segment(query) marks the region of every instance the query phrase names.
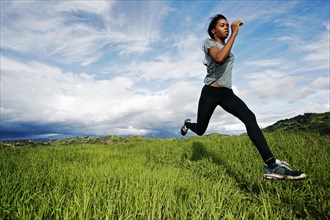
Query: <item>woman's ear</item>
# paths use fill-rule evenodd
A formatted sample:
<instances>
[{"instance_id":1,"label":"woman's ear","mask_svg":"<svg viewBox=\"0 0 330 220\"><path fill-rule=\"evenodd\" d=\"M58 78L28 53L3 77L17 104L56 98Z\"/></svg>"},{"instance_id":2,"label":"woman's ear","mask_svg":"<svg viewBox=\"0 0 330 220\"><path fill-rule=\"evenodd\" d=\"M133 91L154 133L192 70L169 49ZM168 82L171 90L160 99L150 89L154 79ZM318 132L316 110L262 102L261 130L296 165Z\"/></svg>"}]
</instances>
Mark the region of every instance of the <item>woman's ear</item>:
<instances>
[{"instance_id":1,"label":"woman's ear","mask_svg":"<svg viewBox=\"0 0 330 220\"><path fill-rule=\"evenodd\" d=\"M212 34L215 34L215 29L214 28L211 30Z\"/></svg>"}]
</instances>

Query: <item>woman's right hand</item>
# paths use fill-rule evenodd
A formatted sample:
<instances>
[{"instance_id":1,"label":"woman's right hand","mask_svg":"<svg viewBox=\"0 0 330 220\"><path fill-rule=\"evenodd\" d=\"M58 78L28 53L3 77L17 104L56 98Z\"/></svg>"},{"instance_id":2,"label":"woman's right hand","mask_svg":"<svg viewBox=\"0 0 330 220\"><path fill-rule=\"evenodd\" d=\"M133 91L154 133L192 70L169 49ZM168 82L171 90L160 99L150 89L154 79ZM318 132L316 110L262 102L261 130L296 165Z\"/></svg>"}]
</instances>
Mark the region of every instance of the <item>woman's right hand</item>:
<instances>
[{"instance_id":1,"label":"woman's right hand","mask_svg":"<svg viewBox=\"0 0 330 220\"><path fill-rule=\"evenodd\" d=\"M245 24L243 22L239 20L235 20L231 25L232 34L238 34L239 30L239 27Z\"/></svg>"}]
</instances>

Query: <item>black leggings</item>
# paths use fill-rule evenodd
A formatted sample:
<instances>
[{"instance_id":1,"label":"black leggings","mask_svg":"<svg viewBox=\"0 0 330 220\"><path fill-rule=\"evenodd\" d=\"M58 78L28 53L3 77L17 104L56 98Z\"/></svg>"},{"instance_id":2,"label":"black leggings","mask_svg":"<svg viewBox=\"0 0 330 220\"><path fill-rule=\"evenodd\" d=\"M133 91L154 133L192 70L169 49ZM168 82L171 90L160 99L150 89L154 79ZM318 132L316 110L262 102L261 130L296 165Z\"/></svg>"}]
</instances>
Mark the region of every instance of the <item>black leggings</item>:
<instances>
[{"instance_id":1,"label":"black leggings","mask_svg":"<svg viewBox=\"0 0 330 220\"><path fill-rule=\"evenodd\" d=\"M245 124L248 135L251 140L257 148L264 161L268 161L269 159L273 158L273 156L262 133L262 132L257 123L256 118L254 114L241 99L234 94L232 90L224 87L220 88L213 87L205 85L202 90L201 96L199 102L197 119L197 123L187 123L186 126L198 135L203 135L205 132L209 123L211 117L216 107L219 105L226 111L230 113L241 120Z\"/></svg>"}]
</instances>

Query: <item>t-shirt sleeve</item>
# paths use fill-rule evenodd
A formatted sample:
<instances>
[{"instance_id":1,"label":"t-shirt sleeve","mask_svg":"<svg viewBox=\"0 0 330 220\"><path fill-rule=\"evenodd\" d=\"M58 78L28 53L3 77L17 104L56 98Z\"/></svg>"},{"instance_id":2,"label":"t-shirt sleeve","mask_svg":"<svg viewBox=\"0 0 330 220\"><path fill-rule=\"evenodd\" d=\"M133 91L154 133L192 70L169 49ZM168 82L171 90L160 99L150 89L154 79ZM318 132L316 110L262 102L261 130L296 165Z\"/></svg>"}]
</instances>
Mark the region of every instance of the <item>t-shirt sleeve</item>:
<instances>
[{"instance_id":1,"label":"t-shirt sleeve","mask_svg":"<svg viewBox=\"0 0 330 220\"><path fill-rule=\"evenodd\" d=\"M209 49L213 47L217 46L215 41L211 39L206 39L204 42L204 51L208 52Z\"/></svg>"}]
</instances>

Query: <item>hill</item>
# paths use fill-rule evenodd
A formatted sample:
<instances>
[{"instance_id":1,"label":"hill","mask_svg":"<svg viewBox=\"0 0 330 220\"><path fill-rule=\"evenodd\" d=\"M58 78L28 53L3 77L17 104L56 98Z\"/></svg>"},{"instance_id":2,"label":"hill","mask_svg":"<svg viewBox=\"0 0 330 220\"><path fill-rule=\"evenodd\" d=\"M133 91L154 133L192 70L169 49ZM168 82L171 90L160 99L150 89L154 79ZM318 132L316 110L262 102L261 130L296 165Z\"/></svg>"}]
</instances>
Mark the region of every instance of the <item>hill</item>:
<instances>
[{"instance_id":1,"label":"hill","mask_svg":"<svg viewBox=\"0 0 330 220\"><path fill-rule=\"evenodd\" d=\"M330 112L327 112L323 113L306 113L303 115L299 115L290 119L287 119L281 120L272 125L267 127L263 130L267 132L280 131L306 132L317 133L321 135L329 135L330 133Z\"/></svg>"},{"instance_id":2,"label":"hill","mask_svg":"<svg viewBox=\"0 0 330 220\"><path fill-rule=\"evenodd\" d=\"M330 176L328 175L329 147L329 136L317 136L311 133L289 132L266 132L265 135L277 157L290 163L291 167L306 172L308 179L300 181L268 181L263 178L263 163L256 149L247 136L226 136L217 134L170 139L166 138L123 137L111 136L102 138L92 137L65 139L52 142L46 147L0 147L0 219L107 219L111 220L124 219L201 219L205 220L222 219L329 219L330 213L329 200Z\"/></svg>"},{"instance_id":3,"label":"hill","mask_svg":"<svg viewBox=\"0 0 330 220\"><path fill-rule=\"evenodd\" d=\"M330 135L330 111L325 113L306 113L303 115L299 115L290 119L281 120L263 129L264 132L284 131L316 133L322 135ZM26 140L8 141L0 141L0 147L34 147L42 145L44 146L53 145L60 145L85 144L103 144L120 143L140 141L148 140L154 138L150 138L141 136L131 136L125 137L115 136L109 135L111 136L100 137L94 136L96 137L78 137L66 138L57 140L49 141Z\"/></svg>"}]
</instances>

